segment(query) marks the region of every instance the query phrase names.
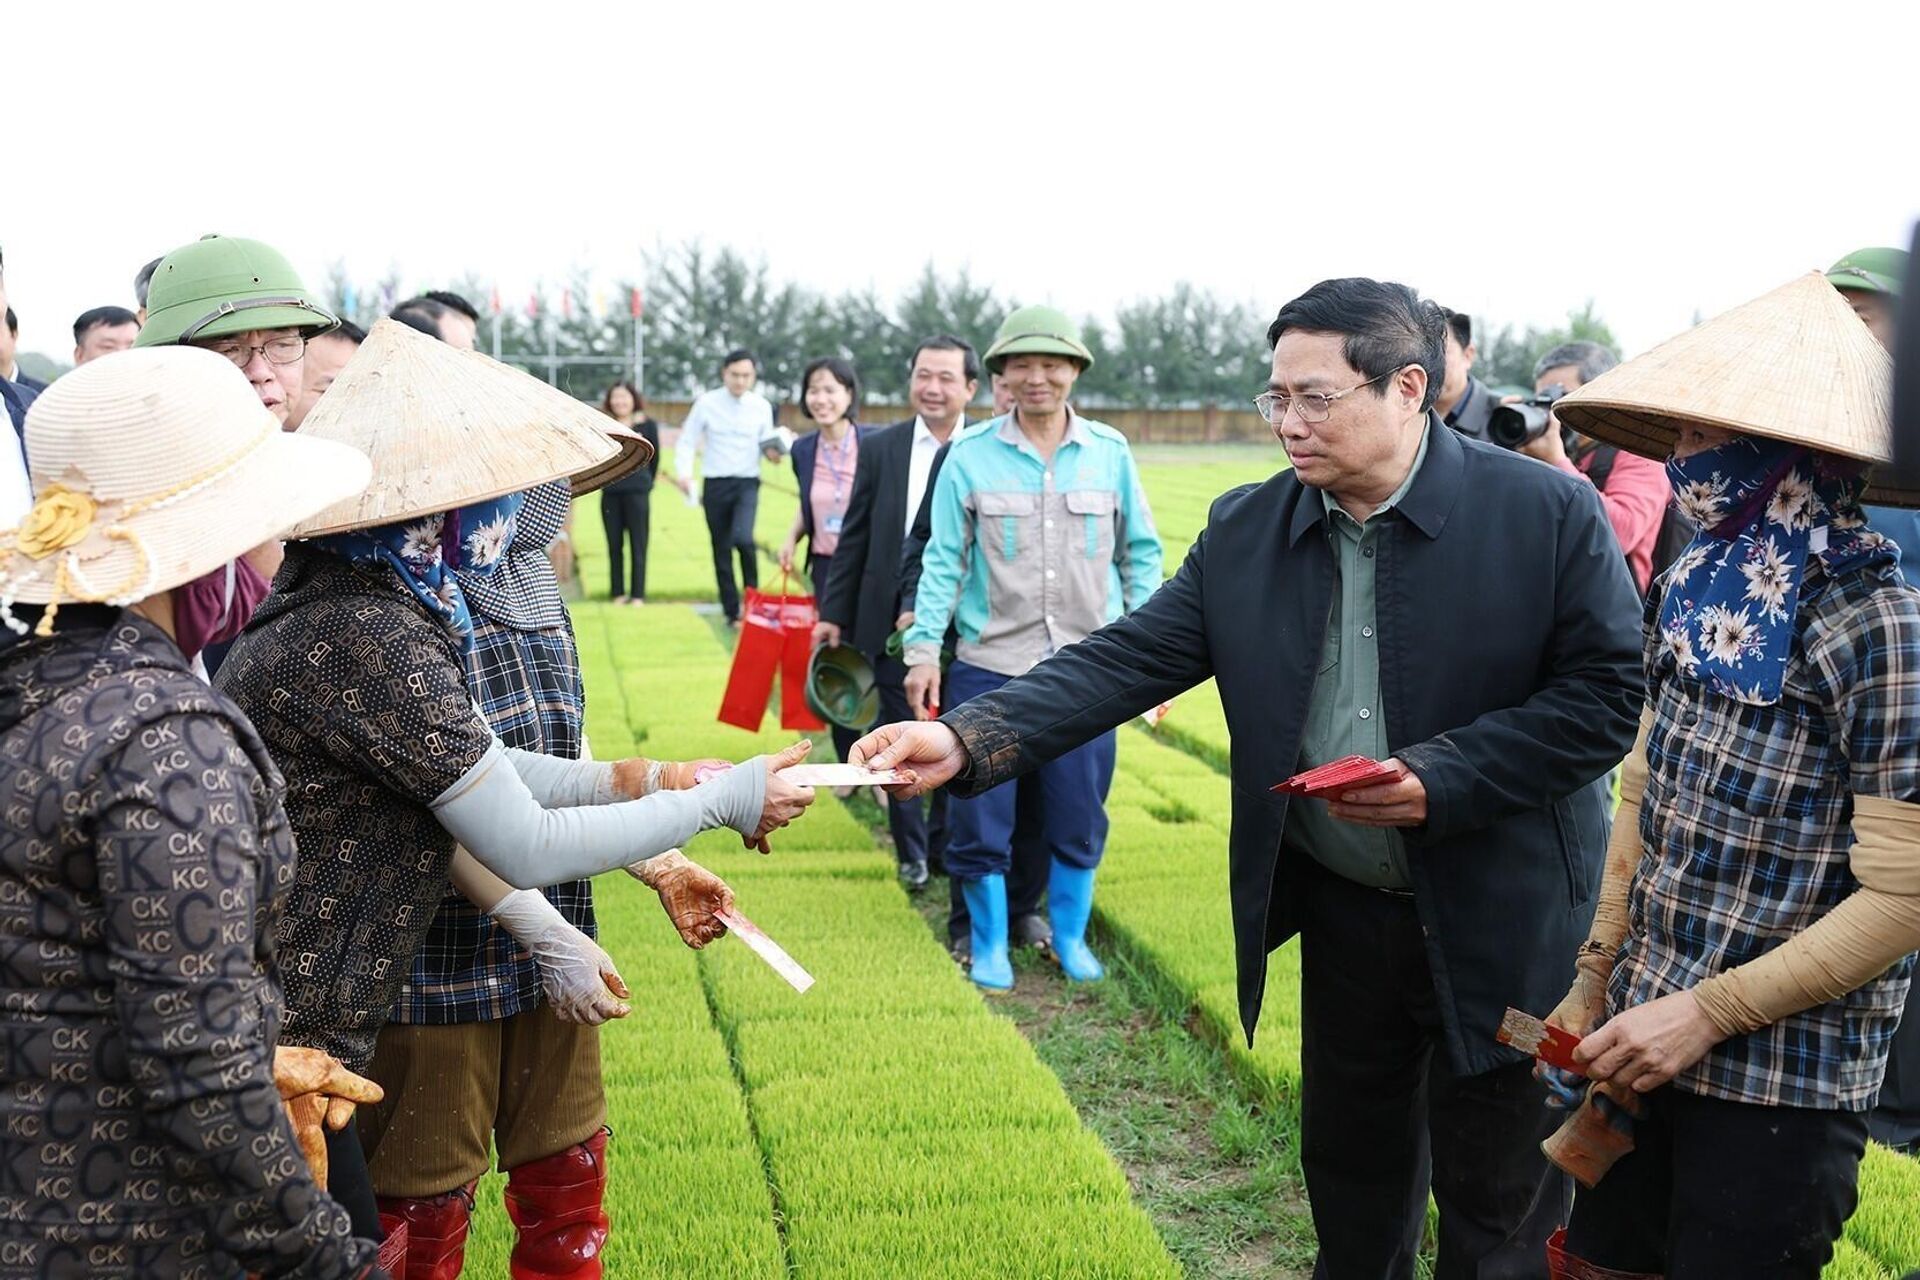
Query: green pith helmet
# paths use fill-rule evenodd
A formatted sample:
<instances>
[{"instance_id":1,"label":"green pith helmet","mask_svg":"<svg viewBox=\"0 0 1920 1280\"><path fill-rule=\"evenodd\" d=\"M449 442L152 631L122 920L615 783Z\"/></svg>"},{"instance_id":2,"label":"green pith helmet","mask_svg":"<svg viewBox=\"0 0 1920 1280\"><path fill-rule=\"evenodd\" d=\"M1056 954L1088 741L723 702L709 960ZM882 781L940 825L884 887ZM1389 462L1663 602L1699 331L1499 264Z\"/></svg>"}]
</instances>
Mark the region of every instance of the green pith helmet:
<instances>
[{"instance_id":1,"label":"green pith helmet","mask_svg":"<svg viewBox=\"0 0 1920 1280\"><path fill-rule=\"evenodd\" d=\"M135 346L173 345L260 330L295 328L309 338L337 327L340 321L314 298L285 257L270 246L255 240L212 235L168 253L156 270L149 289L147 321L136 339Z\"/></svg>"},{"instance_id":2,"label":"green pith helmet","mask_svg":"<svg viewBox=\"0 0 1920 1280\"><path fill-rule=\"evenodd\" d=\"M861 651L846 645L824 646L815 652L809 666L805 695L807 704L814 714L834 725L851 730L864 730L872 727L879 717L879 695L873 669Z\"/></svg>"},{"instance_id":3,"label":"green pith helmet","mask_svg":"<svg viewBox=\"0 0 1920 1280\"><path fill-rule=\"evenodd\" d=\"M1826 273L1827 278L1837 289L1887 294L1896 297L1900 296L1909 256L1907 252L1896 248L1877 247L1858 250L1837 261Z\"/></svg>"},{"instance_id":4,"label":"green pith helmet","mask_svg":"<svg viewBox=\"0 0 1920 1280\"><path fill-rule=\"evenodd\" d=\"M1020 354L1046 354L1062 356L1077 361L1083 372L1093 365L1093 356L1082 340L1079 328L1065 313L1050 307L1035 305L1020 308L1009 315L999 328L983 359L989 373L1000 374L1007 357Z\"/></svg>"}]
</instances>

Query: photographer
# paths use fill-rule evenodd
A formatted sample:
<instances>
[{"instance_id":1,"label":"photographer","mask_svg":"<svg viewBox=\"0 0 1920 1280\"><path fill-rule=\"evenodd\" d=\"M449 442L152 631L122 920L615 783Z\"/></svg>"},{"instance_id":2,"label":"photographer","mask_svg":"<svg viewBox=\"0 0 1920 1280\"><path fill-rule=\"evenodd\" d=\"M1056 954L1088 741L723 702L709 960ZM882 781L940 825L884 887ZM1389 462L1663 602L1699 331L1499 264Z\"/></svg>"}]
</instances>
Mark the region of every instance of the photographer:
<instances>
[{"instance_id":1,"label":"photographer","mask_svg":"<svg viewBox=\"0 0 1920 1280\"><path fill-rule=\"evenodd\" d=\"M1445 424L1464 436L1483 441L1488 439L1487 428L1489 418L1500 399L1487 385L1472 375L1471 370L1477 359L1470 316L1442 307L1446 322L1444 374L1434 408Z\"/></svg>"},{"instance_id":2,"label":"photographer","mask_svg":"<svg viewBox=\"0 0 1920 1280\"><path fill-rule=\"evenodd\" d=\"M1671 499L1671 487L1662 464L1599 442L1564 428L1551 412L1551 403L1614 367L1619 361L1611 350L1595 342L1575 341L1555 347L1540 358L1535 367L1535 396L1521 407L1547 408L1545 426L1523 442L1514 445L1500 438L1498 424L1490 423L1490 438L1561 469L1588 478L1597 489L1610 524L1625 555L1637 590L1645 594L1655 570L1656 549Z\"/></svg>"}]
</instances>

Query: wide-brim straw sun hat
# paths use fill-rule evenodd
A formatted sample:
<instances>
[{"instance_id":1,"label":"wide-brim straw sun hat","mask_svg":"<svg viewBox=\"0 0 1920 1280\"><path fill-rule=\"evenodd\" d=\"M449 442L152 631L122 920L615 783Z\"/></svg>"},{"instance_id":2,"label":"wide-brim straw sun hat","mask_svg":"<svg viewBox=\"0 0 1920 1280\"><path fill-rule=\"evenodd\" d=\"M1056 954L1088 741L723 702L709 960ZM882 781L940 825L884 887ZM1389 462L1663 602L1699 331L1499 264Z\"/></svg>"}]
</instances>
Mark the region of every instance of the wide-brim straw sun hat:
<instances>
[{"instance_id":1,"label":"wide-brim straw sun hat","mask_svg":"<svg viewBox=\"0 0 1920 1280\"><path fill-rule=\"evenodd\" d=\"M357 492L367 483L371 469L365 454L341 443L286 434L233 363L213 352L178 346L127 350L88 363L57 379L30 407L24 432L36 502L17 528L0 532L0 602L36 604L95 602L124 606L201 577L280 535L296 522ZM42 630L51 630L51 609Z\"/></svg>"},{"instance_id":2,"label":"wide-brim straw sun hat","mask_svg":"<svg viewBox=\"0 0 1920 1280\"><path fill-rule=\"evenodd\" d=\"M480 353L458 349L388 318L380 321L306 418L297 434L354 445L373 460L374 476L363 492L300 523L290 537L307 538L382 525L458 508L563 478L613 479L625 449L609 432L610 420L599 410Z\"/></svg>"},{"instance_id":3,"label":"wide-brim straw sun hat","mask_svg":"<svg viewBox=\"0 0 1920 1280\"><path fill-rule=\"evenodd\" d=\"M1682 425L1692 424L1802 444L1809 448L1873 464L1885 464L1891 458L1891 358L1834 287L1819 273L1809 273L1756 299L1714 317L1599 376L1553 406L1562 423L1583 434L1662 461L1670 456ZM1920 491L1882 475L1880 484L1869 480L1868 500L1891 505L1920 506Z\"/></svg>"}]
</instances>

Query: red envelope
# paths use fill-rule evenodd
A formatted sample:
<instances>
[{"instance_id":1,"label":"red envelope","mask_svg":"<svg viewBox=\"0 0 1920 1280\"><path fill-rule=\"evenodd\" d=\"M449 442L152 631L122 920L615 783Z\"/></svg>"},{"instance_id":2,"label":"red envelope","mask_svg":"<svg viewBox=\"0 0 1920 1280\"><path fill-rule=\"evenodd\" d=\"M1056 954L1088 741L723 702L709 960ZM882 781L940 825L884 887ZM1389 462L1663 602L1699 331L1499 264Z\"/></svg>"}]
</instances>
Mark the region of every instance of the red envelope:
<instances>
[{"instance_id":1,"label":"red envelope","mask_svg":"<svg viewBox=\"0 0 1920 1280\"><path fill-rule=\"evenodd\" d=\"M1573 1058L1573 1051L1582 1038L1566 1030L1548 1025L1541 1019L1509 1007L1495 1036L1498 1041L1530 1054L1549 1065L1584 1076L1584 1068Z\"/></svg>"},{"instance_id":2,"label":"red envelope","mask_svg":"<svg viewBox=\"0 0 1920 1280\"><path fill-rule=\"evenodd\" d=\"M1310 798L1328 798L1362 788L1396 780L1400 775L1394 766L1354 754L1296 775L1270 789L1276 792L1306 796Z\"/></svg>"}]
</instances>

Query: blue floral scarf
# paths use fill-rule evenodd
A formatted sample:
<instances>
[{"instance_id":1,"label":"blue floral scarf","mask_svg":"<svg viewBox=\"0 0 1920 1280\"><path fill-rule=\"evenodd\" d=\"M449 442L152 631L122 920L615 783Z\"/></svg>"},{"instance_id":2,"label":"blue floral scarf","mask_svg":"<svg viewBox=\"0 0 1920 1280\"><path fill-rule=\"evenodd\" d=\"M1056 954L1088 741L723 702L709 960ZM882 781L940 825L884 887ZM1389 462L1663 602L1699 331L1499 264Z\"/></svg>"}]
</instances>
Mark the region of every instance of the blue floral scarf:
<instances>
[{"instance_id":1,"label":"blue floral scarf","mask_svg":"<svg viewBox=\"0 0 1920 1280\"><path fill-rule=\"evenodd\" d=\"M1865 484L1862 464L1786 442L1742 437L1666 465L1678 505L1700 529L1668 572L1658 622L1666 662L1681 676L1743 703L1766 706L1778 702L1795 634L1794 624L1807 558L1816 556L1829 577L1872 563L1898 564L1900 548L1868 527L1858 500Z\"/></svg>"},{"instance_id":2,"label":"blue floral scarf","mask_svg":"<svg viewBox=\"0 0 1920 1280\"><path fill-rule=\"evenodd\" d=\"M386 564L425 607L461 640L463 652L471 650L473 625L468 603L455 575L489 575L503 561L517 531L517 519L525 494L514 494L411 520L313 539L314 545L353 562Z\"/></svg>"}]
</instances>

